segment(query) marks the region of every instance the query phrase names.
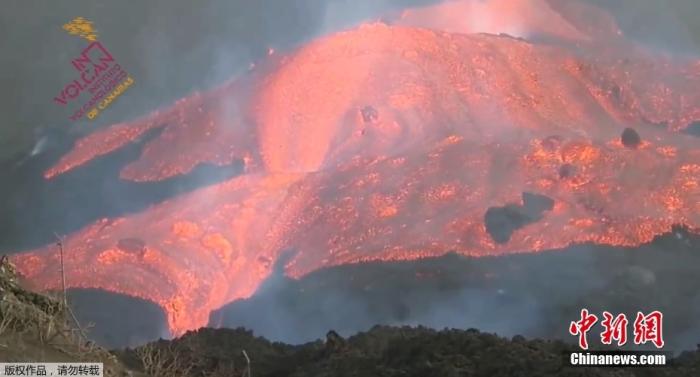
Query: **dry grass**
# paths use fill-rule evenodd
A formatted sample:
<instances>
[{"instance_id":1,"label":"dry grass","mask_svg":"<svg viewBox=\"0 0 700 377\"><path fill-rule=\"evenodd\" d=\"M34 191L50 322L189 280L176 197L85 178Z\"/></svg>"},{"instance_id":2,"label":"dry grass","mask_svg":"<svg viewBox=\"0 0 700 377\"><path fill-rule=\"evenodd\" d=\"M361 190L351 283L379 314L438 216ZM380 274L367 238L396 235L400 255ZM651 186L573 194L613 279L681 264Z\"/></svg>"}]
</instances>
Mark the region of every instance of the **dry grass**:
<instances>
[{"instance_id":1,"label":"dry grass","mask_svg":"<svg viewBox=\"0 0 700 377\"><path fill-rule=\"evenodd\" d=\"M117 361L115 357L106 350L97 346L86 338L85 329L80 327L72 315L69 308L61 305L61 300L49 295L41 295L23 289L18 283L14 268L4 256L0 260L0 338L9 344L0 344L0 348L8 349L20 344L33 345L42 354L46 352L59 355L65 355L61 359L68 359L75 361L104 362L107 371L106 375L111 375L107 369L107 365L116 365ZM24 355L15 353L11 360L5 361L36 361L31 359L39 356Z\"/></svg>"},{"instance_id":2,"label":"dry grass","mask_svg":"<svg viewBox=\"0 0 700 377\"><path fill-rule=\"evenodd\" d=\"M160 347L157 343L150 343L137 349L136 352L144 368L144 370L149 376L156 377L184 377L189 376L192 366L183 362L178 352L173 347L171 343L164 347Z\"/></svg>"}]
</instances>

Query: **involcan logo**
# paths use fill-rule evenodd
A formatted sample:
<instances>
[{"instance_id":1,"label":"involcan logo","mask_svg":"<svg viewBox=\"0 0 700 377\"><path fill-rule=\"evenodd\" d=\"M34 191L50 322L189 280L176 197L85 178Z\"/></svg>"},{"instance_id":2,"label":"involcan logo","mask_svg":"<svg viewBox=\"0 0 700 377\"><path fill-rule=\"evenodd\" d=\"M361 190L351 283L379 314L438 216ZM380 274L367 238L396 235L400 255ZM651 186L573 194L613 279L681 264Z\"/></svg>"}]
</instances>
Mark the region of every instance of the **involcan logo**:
<instances>
[{"instance_id":1,"label":"involcan logo","mask_svg":"<svg viewBox=\"0 0 700 377\"><path fill-rule=\"evenodd\" d=\"M71 60L71 65L77 72L77 77L62 88L58 95L53 98L54 103L67 108L73 107L76 102L79 106L68 119L75 122L85 116L89 119L94 119L104 110L108 107L134 83L133 79L116 61L113 56L98 39L98 34L92 22L82 17L78 17L63 26L63 29L71 35L75 35L85 39L90 42L80 53L77 57Z\"/></svg>"}]
</instances>

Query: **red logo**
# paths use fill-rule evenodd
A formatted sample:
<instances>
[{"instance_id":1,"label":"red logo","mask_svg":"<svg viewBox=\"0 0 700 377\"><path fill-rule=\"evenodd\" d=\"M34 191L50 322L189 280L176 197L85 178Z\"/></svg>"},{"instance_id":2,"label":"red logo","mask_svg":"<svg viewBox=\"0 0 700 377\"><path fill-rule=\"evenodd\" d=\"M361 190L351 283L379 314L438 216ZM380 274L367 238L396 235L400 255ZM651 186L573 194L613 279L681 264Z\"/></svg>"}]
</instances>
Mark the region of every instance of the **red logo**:
<instances>
[{"instance_id":1,"label":"red logo","mask_svg":"<svg viewBox=\"0 0 700 377\"><path fill-rule=\"evenodd\" d=\"M75 121L86 115L88 119L93 119L103 110L107 107L133 83L132 77L117 64L113 56L97 39L97 33L94 29L91 21L78 17L63 27L72 35L78 35L92 42L79 55L70 62L76 71L76 78L64 86L57 96L53 98L54 102L62 106L72 105L76 99L80 98L84 92L89 92L90 99L75 110L70 119Z\"/></svg>"},{"instance_id":2,"label":"red logo","mask_svg":"<svg viewBox=\"0 0 700 377\"><path fill-rule=\"evenodd\" d=\"M662 330L662 324L663 316L661 312L657 311L654 311L646 316L642 313L638 311L634 324L634 330L635 334L634 339L635 344L644 344L650 341L658 348L662 348L664 344Z\"/></svg>"},{"instance_id":3,"label":"red logo","mask_svg":"<svg viewBox=\"0 0 700 377\"><path fill-rule=\"evenodd\" d=\"M634 343L638 345L645 344L651 342L657 348L662 348L664 344L662 328L663 316L661 312L654 311L646 315L638 311L633 327L634 335ZM611 312L604 311L601 323L603 330L600 335L601 343L609 346L615 340L618 346L624 346L627 342L627 327L629 322L624 312L615 316ZM582 309L580 320L571 322L569 328L569 333L574 336L578 336L578 342L581 349L588 350L588 345L587 334L598 321L598 317L594 314L590 314L587 309Z\"/></svg>"},{"instance_id":4,"label":"red logo","mask_svg":"<svg viewBox=\"0 0 700 377\"><path fill-rule=\"evenodd\" d=\"M593 314L589 314L588 309L581 309L581 319L576 322L571 322L569 329L569 333L574 336L579 335L579 345L582 349L586 350L588 349L587 334L591 328L598 320L597 316Z\"/></svg>"},{"instance_id":5,"label":"red logo","mask_svg":"<svg viewBox=\"0 0 700 377\"><path fill-rule=\"evenodd\" d=\"M601 323L605 329L601 334L601 342L608 345L612 344L612 340L616 340L618 346L623 346L627 341L627 329L628 321L625 314L618 314L615 318L611 313L604 311L603 313L604 319Z\"/></svg>"}]
</instances>

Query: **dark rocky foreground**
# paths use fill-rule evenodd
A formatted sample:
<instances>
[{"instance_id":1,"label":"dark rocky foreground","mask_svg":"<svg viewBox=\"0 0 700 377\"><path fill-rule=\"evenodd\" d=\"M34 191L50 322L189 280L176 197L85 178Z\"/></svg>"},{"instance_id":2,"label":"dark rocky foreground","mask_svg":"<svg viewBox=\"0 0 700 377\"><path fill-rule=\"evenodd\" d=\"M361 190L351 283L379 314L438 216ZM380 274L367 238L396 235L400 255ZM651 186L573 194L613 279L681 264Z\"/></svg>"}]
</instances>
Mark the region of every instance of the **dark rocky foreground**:
<instances>
[{"instance_id":1,"label":"dark rocky foreground","mask_svg":"<svg viewBox=\"0 0 700 377\"><path fill-rule=\"evenodd\" d=\"M515 377L520 376L637 376L700 376L700 351L686 352L672 360L672 365L663 367L625 368L585 368L569 366L567 360L568 352L576 351L575 347L558 341L530 340L517 336L510 340L475 330L434 330L421 327L377 327L344 340L332 332L325 340L294 346L270 342L243 329L200 329L173 341L159 341L148 346L161 350L163 356L180 365L176 370L188 372L180 376L244 376L249 365L252 375L257 377L308 376L398 376L406 377L453 376ZM128 366L136 370L143 368L137 349L119 352L120 359ZM248 365L243 350L251 360Z\"/></svg>"},{"instance_id":2,"label":"dark rocky foreground","mask_svg":"<svg viewBox=\"0 0 700 377\"><path fill-rule=\"evenodd\" d=\"M4 255L0 259L0 362L57 362L61 363L76 362L100 362L104 364L104 375L108 377L135 377L144 376L141 373L127 370L112 353L88 340L69 318L69 314L59 299L26 290L17 275L14 267ZM0 370L0 375L10 375L4 370ZM12 375L25 375L22 371Z\"/></svg>"}]
</instances>

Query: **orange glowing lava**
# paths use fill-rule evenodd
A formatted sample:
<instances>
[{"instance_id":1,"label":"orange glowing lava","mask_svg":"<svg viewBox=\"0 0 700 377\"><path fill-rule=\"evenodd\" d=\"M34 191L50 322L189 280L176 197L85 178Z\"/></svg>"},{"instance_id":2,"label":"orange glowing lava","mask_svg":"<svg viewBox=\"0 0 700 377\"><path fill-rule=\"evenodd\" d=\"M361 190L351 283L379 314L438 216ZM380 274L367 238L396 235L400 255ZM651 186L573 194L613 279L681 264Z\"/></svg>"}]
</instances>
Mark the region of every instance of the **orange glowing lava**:
<instances>
[{"instance_id":1,"label":"orange glowing lava","mask_svg":"<svg viewBox=\"0 0 700 377\"><path fill-rule=\"evenodd\" d=\"M468 34L474 30L437 16L447 12L501 10L512 2L494 0L484 3L465 2L407 11L395 25L369 24L318 39L253 74L206 93L196 94L145 118L103 129L79 141L74 149L45 174L47 179L66 172L134 141L148 129L163 128L161 135L147 143L140 159L122 169L122 179L154 181L186 173L202 161L222 165L243 159L249 174L175 198L132 216L98 221L66 239L69 286L105 289L154 301L164 308L174 335L206 324L209 312L235 299L252 295L284 249L296 252L285 269L293 278L323 267L369 260L417 259L453 251L474 256L543 250L587 241L615 245L639 245L679 223L700 231L700 149L695 138L677 132L700 118L700 63L657 56L624 40L609 17L596 21L604 26L593 32L581 18L603 12L574 2L532 1L523 3L547 8L508 8L509 25L489 24L489 32L519 22L522 28L558 39L558 43L536 42L504 35ZM496 243L485 230L484 218L487 208L520 202L522 192L533 192L553 198L555 206L536 222L515 231L507 243ZM15 256L19 270L42 289L57 288L58 278L52 246ZM635 127L644 140L636 149L624 147L619 138L624 127Z\"/></svg>"}]
</instances>

